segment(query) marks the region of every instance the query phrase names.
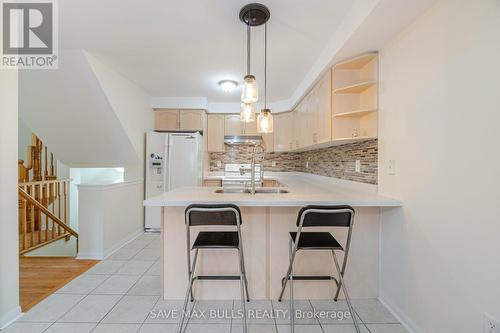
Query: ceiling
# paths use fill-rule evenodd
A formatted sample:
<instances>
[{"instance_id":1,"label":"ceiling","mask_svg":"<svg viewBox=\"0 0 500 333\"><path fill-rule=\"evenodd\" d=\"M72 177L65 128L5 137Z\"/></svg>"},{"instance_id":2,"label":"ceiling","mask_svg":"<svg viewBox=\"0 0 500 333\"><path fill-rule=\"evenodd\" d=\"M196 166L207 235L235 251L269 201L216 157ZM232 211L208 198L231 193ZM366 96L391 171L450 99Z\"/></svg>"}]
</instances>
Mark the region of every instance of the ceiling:
<instances>
[{"instance_id":1,"label":"ceiling","mask_svg":"<svg viewBox=\"0 0 500 333\"><path fill-rule=\"evenodd\" d=\"M59 2L60 14L60 48L85 49L113 69L141 87L151 96L194 97L207 97L210 102L239 102L239 92L223 93L216 83L223 79L232 79L241 83L245 68L245 27L238 19L239 8L252 1L234 0L188 0L184 1L162 0L67 0ZM270 8L271 17L268 23L268 101L278 101L290 98L319 57L325 46L351 8L354 0L266 0L261 2ZM252 29L252 71L256 76L262 91L263 85L263 26Z\"/></svg>"}]
</instances>

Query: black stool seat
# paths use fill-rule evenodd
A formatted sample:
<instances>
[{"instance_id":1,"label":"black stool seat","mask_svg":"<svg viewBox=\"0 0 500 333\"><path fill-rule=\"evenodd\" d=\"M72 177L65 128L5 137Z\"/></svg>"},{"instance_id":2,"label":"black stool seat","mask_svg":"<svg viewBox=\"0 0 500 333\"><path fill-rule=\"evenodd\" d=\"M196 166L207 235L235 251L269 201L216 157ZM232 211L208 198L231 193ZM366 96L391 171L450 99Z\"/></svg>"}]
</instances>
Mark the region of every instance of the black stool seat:
<instances>
[{"instance_id":1,"label":"black stool seat","mask_svg":"<svg viewBox=\"0 0 500 333\"><path fill-rule=\"evenodd\" d=\"M225 232L213 231L208 232L204 231L199 233L193 245L193 249L200 248L239 248L239 243L238 232L223 231Z\"/></svg>"},{"instance_id":2,"label":"black stool seat","mask_svg":"<svg viewBox=\"0 0 500 333\"><path fill-rule=\"evenodd\" d=\"M301 232L299 241L297 249L328 249L343 250L342 246L338 243L336 239L328 232ZM290 232L291 237L295 242L297 232Z\"/></svg>"}]
</instances>

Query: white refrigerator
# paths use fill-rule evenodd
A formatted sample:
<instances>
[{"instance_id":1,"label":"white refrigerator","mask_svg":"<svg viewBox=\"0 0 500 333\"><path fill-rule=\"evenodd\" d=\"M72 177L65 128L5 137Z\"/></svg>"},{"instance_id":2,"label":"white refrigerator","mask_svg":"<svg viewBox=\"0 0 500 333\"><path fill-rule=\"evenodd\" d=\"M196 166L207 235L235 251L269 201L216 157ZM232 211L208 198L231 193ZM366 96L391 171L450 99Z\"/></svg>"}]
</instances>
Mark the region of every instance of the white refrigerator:
<instances>
[{"instance_id":1,"label":"white refrigerator","mask_svg":"<svg viewBox=\"0 0 500 333\"><path fill-rule=\"evenodd\" d=\"M146 184L145 195L147 199L182 186L202 186L202 136L198 133L174 133L148 132L146 135ZM149 231L159 230L161 227L161 208L157 207L145 207L145 229Z\"/></svg>"}]
</instances>

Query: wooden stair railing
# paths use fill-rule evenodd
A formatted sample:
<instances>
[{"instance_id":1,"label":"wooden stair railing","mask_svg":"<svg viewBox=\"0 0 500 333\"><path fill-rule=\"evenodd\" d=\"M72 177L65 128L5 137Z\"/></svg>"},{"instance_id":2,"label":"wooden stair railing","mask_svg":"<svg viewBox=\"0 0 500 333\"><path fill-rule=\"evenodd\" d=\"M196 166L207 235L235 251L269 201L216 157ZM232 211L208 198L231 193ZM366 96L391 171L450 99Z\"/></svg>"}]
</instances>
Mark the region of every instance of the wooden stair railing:
<instances>
[{"instance_id":1,"label":"wooden stair railing","mask_svg":"<svg viewBox=\"0 0 500 333\"><path fill-rule=\"evenodd\" d=\"M67 193L70 179L62 180L51 180L20 183L18 188L19 198L19 249L21 255L63 238L67 240L72 236L76 238L78 251L78 233L68 225L67 202Z\"/></svg>"}]
</instances>

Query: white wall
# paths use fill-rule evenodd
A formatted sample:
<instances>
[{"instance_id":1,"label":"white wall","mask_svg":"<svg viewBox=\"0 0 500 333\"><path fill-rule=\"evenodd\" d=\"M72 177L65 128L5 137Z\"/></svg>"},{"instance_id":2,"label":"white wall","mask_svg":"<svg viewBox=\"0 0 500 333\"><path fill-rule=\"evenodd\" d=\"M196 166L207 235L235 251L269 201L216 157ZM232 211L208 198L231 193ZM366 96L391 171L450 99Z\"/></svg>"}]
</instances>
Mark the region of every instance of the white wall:
<instances>
[{"instance_id":1,"label":"white wall","mask_svg":"<svg viewBox=\"0 0 500 333\"><path fill-rule=\"evenodd\" d=\"M403 201L404 209L383 211L382 220L381 298L385 301L418 332L482 332L482 312L487 312L500 319L500 240L500 168L500 141L499 137L500 115L500 0L442 0L380 51L380 83L379 182L381 192ZM388 175L388 162L391 158L396 161L396 176Z\"/></svg>"},{"instance_id":2,"label":"white wall","mask_svg":"<svg viewBox=\"0 0 500 333\"><path fill-rule=\"evenodd\" d=\"M79 209L79 248L78 259L103 259L132 239L144 232L144 226L142 218L143 209L142 205L143 191L143 181L138 180L104 185L78 185Z\"/></svg>"},{"instance_id":3,"label":"white wall","mask_svg":"<svg viewBox=\"0 0 500 333\"><path fill-rule=\"evenodd\" d=\"M19 300L18 252L18 213L17 190L18 125L18 72L14 70L0 70L0 185L0 301L0 330L20 314Z\"/></svg>"},{"instance_id":4,"label":"white wall","mask_svg":"<svg viewBox=\"0 0 500 333\"><path fill-rule=\"evenodd\" d=\"M145 178L144 177L145 133L153 129L154 125L153 111L151 107L151 99L142 89L130 81L101 62L95 56L85 51L84 53L109 103L115 112L134 148L140 162L125 167L125 176L128 180Z\"/></svg>"}]
</instances>

